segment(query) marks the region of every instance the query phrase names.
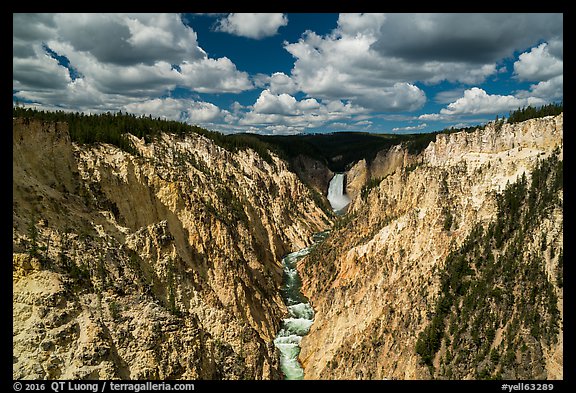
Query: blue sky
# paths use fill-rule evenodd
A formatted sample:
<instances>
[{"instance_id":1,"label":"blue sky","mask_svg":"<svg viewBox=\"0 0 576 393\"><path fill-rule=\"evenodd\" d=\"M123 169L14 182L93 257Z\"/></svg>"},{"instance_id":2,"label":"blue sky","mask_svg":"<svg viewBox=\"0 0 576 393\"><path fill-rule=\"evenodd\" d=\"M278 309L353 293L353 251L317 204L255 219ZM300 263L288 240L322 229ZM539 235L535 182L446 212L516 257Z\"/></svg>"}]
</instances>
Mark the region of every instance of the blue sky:
<instances>
[{"instance_id":1,"label":"blue sky","mask_svg":"<svg viewBox=\"0 0 576 393\"><path fill-rule=\"evenodd\" d=\"M93 113L121 111L183 121L226 133L251 132L266 134L290 134L316 132L357 131L392 133L426 132L479 124L502 116L519 107L563 101L563 14L302 14L13 14L13 102L46 110L65 110Z\"/></svg>"}]
</instances>

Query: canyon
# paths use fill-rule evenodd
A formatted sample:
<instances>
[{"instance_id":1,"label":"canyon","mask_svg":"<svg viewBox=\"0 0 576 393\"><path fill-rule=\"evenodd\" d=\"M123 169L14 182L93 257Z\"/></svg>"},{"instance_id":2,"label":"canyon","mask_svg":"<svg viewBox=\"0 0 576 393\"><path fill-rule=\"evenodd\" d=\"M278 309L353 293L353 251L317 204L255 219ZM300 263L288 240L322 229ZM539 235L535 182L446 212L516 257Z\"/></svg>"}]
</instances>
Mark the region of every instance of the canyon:
<instances>
[{"instance_id":1,"label":"canyon","mask_svg":"<svg viewBox=\"0 0 576 393\"><path fill-rule=\"evenodd\" d=\"M274 341L291 310L282 300L283 258L299 250L306 250L293 265L302 280L302 292L313 310L304 310L313 317L308 334L297 340L301 349L298 357L305 379L477 379L496 377L515 379L563 379L563 294L561 282L563 239L562 188L553 190L554 201L523 230L518 269L536 259L535 276L551 301L538 297L544 319L559 328L539 335L521 324L523 341L513 341L511 331L522 312L520 297L531 289L531 281L522 279L508 290L513 299L509 315L493 311L495 325L485 329L478 321L478 331L493 331L489 339L475 337L470 326L459 326L466 290L444 312L446 323L440 344L427 359L419 345L438 316L438 307L453 260L480 227L487 232L501 210L500 196L524 177L528 183L541 163L554 157L562 163L563 145L563 114L511 124L493 122L470 132L439 133L423 150L413 151L402 142L349 164L342 173L317 158L299 154L288 161L271 151L269 161L250 148L231 151L200 134L175 135L164 132L151 141L129 135L135 150L132 154L107 143L81 144L71 141L66 123L13 118L13 379L283 379L279 351ZM465 254L470 266L463 279L470 288L486 269ZM513 230L491 256L499 261L512 248ZM487 281L489 294L508 293L504 283ZM313 248L315 233L330 234ZM481 311L472 310L472 320L481 321ZM332 210L326 208L328 200L337 201Z\"/></svg>"},{"instance_id":2,"label":"canyon","mask_svg":"<svg viewBox=\"0 0 576 393\"><path fill-rule=\"evenodd\" d=\"M152 143L132 137L138 155L127 153L110 144L81 145L71 142L66 124L23 119L13 119L13 378L18 379L281 379L274 339L286 309L278 292L282 279L281 258L291 251L311 245L313 234L331 226L328 216L313 203L309 190L276 156L270 165L250 149L232 153L196 133L182 138L165 134Z\"/></svg>"},{"instance_id":3,"label":"canyon","mask_svg":"<svg viewBox=\"0 0 576 393\"><path fill-rule=\"evenodd\" d=\"M529 177L538 162L558 152L561 161L562 148L563 115L511 124L489 124L482 130L441 135L418 155L411 155L399 145L383 153L369 165L362 160L348 171L348 194L354 196L346 216L337 222L331 235L301 266L303 290L315 310L315 321L308 335L303 338L300 358L308 379L475 379L484 377L482 358L453 365L445 358L447 343L454 336L447 332L439 332L447 337L428 368L416 351L419 334L432 319L440 293L441 279L448 255L463 245L473 229L479 224L485 227L498 215L496 195L524 175ZM535 267L552 290L552 308L558 310L561 327L563 303L562 285L555 272L561 271L563 242L562 190L553 193L559 202L549 208L548 214L536 217L537 223L530 232L521 235L520 240L524 246L516 257L520 262L538 256L541 263ZM491 370L502 379L562 379L562 328L550 342L530 337L526 348L509 350L516 364ZM495 329L495 336L485 340L483 350L489 351L503 343L502 334L513 324L510 316L502 319ZM525 282L512 290L517 298L528 292L535 283ZM461 344L462 358L481 351L472 346ZM452 324L458 329L461 316L456 313ZM494 283L491 291L497 291L503 283ZM511 314L519 313L515 304Z\"/></svg>"}]
</instances>

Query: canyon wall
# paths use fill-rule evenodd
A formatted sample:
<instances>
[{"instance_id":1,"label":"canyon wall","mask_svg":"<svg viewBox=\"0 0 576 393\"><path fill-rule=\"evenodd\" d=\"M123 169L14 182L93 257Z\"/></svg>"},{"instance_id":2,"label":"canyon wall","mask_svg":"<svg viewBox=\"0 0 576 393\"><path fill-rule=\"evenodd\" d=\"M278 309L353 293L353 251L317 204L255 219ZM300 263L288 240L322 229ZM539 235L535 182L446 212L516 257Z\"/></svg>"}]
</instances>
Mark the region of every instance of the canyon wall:
<instances>
[{"instance_id":1,"label":"canyon wall","mask_svg":"<svg viewBox=\"0 0 576 393\"><path fill-rule=\"evenodd\" d=\"M361 161L349 173L349 193L354 197L347 214L336 223L330 237L305 259L299 270L303 278L303 292L310 300L316 314L310 333L302 340L300 357L307 379L429 379L433 378L472 379L494 377L513 379L562 379L562 313L563 295L561 282L563 238L562 191L554 191L545 211L528 220L522 209L522 222L531 221L511 233L495 247L490 241L499 234L497 221L502 192L523 177L529 185L535 166L556 153L562 161L563 141L563 115L510 124L490 124L473 132L441 134L417 157L409 157L400 146L382 154L390 158L374 177ZM494 270L510 253L515 266L509 274L519 280L504 283L491 276L485 287L480 288L476 279ZM472 301L469 320L458 314L478 292L485 297L494 310L476 310ZM487 239L484 253L491 271L465 253L478 246L473 238ZM450 281L451 276L464 278L457 294L452 294ZM362 192L358 192L369 178L383 177ZM508 311L498 309L498 299L506 300L511 307ZM525 311L536 321L518 321ZM460 260L464 271L454 270L453 260ZM520 279L528 269L535 281ZM561 184L561 162L554 175ZM477 235L484 229L493 237ZM524 303L530 297L535 305Z\"/></svg>"},{"instance_id":2,"label":"canyon wall","mask_svg":"<svg viewBox=\"0 0 576 393\"><path fill-rule=\"evenodd\" d=\"M400 145L396 145L389 149L378 152L373 160L369 163L363 159L354 164L346 173L346 193L353 199L360 194L363 188L372 181L378 181L384 177L396 171L397 168L401 168L412 164L419 159L414 155L409 154L407 150Z\"/></svg>"},{"instance_id":3,"label":"canyon wall","mask_svg":"<svg viewBox=\"0 0 576 393\"><path fill-rule=\"evenodd\" d=\"M13 379L282 379L273 340L286 310L278 292L282 281L281 259L285 254L311 244L311 235L332 225L328 217L314 203L310 192L276 155L268 163L252 150L227 151L202 136L191 134L185 137L163 134L150 144L131 136L136 151L133 155L108 144L82 145L71 143L66 124L13 119Z\"/></svg>"}]
</instances>

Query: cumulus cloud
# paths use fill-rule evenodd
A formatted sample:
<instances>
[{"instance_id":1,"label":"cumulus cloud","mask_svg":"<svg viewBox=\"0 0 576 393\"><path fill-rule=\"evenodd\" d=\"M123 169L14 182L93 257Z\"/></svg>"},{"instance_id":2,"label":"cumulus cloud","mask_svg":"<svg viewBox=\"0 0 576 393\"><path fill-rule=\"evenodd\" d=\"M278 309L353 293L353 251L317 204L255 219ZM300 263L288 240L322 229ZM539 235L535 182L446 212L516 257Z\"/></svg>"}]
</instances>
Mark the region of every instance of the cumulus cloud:
<instances>
[{"instance_id":1,"label":"cumulus cloud","mask_svg":"<svg viewBox=\"0 0 576 393\"><path fill-rule=\"evenodd\" d=\"M190 28L184 25L177 14L99 14L95 13L87 14L64 13L54 15L54 20L58 28L58 35L60 40L68 43L77 51L90 53L98 62L122 65L130 65L139 63L152 64L160 60L177 64L184 59L192 60L205 57L205 52L199 48L196 33Z\"/></svg>"},{"instance_id":2,"label":"cumulus cloud","mask_svg":"<svg viewBox=\"0 0 576 393\"><path fill-rule=\"evenodd\" d=\"M117 110L134 99L115 94L106 94L97 89L92 83L84 78L78 78L67 84L64 89L56 90L40 90L36 89L32 90L21 90L16 93L14 97L33 102L39 107L53 108L57 107L62 110L71 109L88 113L98 113Z\"/></svg>"},{"instance_id":3,"label":"cumulus cloud","mask_svg":"<svg viewBox=\"0 0 576 393\"><path fill-rule=\"evenodd\" d=\"M284 14L280 13L231 13L226 17L219 20L215 30L219 31L226 32L231 34L256 39L261 39L265 37L272 36L277 33L279 28L288 24L288 19Z\"/></svg>"},{"instance_id":4,"label":"cumulus cloud","mask_svg":"<svg viewBox=\"0 0 576 393\"><path fill-rule=\"evenodd\" d=\"M269 90L264 90L262 92L254 105L254 111L258 113L268 114L296 115L296 99L288 94L273 95Z\"/></svg>"},{"instance_id":5,"label":"cumulus cloud","mask_svg":"<svg viewBox=\"0 0 576 393\"><path fill-rule=\"evenodd\" d=\"M427 127L428 125L425 123L423 123L416 126L415 126L396 127L392 129L393 132L404 131L410 131L421 130Z\"/></svg>"},{"instance_id":6,"label":"cumulus cloud","mask_svg":"<svg viewBox=\"0 0 576 393\"><path fill-rule=\"evenodd\" d=\"M446 117L447 116L436 113L431 113L433 114L423 114L418 116L418 120L438 121L445 120Z\"/></svg>"},{"instance_id":7,"label":"cumulus cloud","mask_svg":"<svg viewBox=\"0 0 576 393\"><path fill-rule=\"evenodd\" d=\"M299 134L303 131L301 127L285 125L283 124L277 124L273 125L269 125L264 127L260 129L257 129L253 132L256 132L267 135L292 135Z\"/></svg>"},{"instance_id":8,"label":"cumulus cloud","mask_svg":"<svg viewBox=\"0 0 576 393\"><path fill-rule=\"evenodd\" d=\"M305 99L299 102L291 95L284 93L277 95L267 89L262 91L260 95L253 106L254 112L262 114L275 114L291 116L300 115L320 108L320 104L315 98Z\"/></svg>"},{"instance_id":9,"label":"cumulus cloud","mask_svg":"<svg viewBox=\"0 0 576 393\"><path fill-rule=\"evenodd\" d=\"M530 90L526 91L518 91L516 94L517 97L522 98L537 98L543 101L547 102L551 102L563 99L563 75L559 75L551 79L544 81L531 85Z\"/></svg>"},{"instance_id":10,"label":"cumulus cloud","mask_svg":"<svg viewBox=\"0 0 576 393\"><path fill-rule=\"evenodd\" d=\"M90 111L113 110L133 102L142 102L165 94L178 86L202 93L240 92L251 89L253 85L246 72L239 71L231 60L225 57L209 58L205 51L199 47L196 34L193 29L183 23L178 14L14 14L13 59L13 86L17 97L50 106L62 106L73 105L79 110ZM56 61L55 56L64 57L78 74L78 78L71 78L69 69ZM46 91L49 86L53 91Z\"/></svg>"},{"instance_id":11,"label":"cumulus cloud","mask_svg":"<svg viewBox=\"0 0 576 393\"><path fill-rule=\"evenodd\" d=\"M541 99L530 97L522 99L511 95L489 95L485 90L475 87L465 91L463 96L440 111L441 114L450 115L490 114L506 112L528 105L539 105L545 102Z\"/></svg>"},{"instance_id":12,"label":"cumulus cloud","mask_svg":"<svg viewBox=\"0 0 576 393\"><path fill-rule=\"evenodd\" d=\"M299 91L298 87L295 81L289 76L282 72L276 72L271 75L264 74L260 73L255 74L252 78L254 85L259 88L266 89L275 94L280 94L284 93L288 94L292 94Z\"/></svg>"},{"instance_id":13,"label":"cumulus cloud","mask_svg":"<svg viewBox=\"0 0 576 393\"><path fill-rule=\"evenodd\" d=\"M286 93L274 94L266 88L261 93L255 103L248 112L239 114L236 119L241 126L255 126L268 129L273 126L284 126L289 128L277 127L273 128L277 132L282 129L302 132L308 128L314 128L322 126L330 122L345 120L358 120L362 116L368 113L367 109L341 100L328 100L320 102L314 98L308 98L300 100Z\"/></svg>"},{"instance_id":14,"label":"cumulus cloud","mask_svg":"<svg viewBox=\"0 0 576 393\"><path fill-rule=\"evenodd\" d=\"M519 80L540 81L548 80L563 74L563 60L560 58L550 53L548 43L545 42L536 47L532 48L529 52L524 52L519 56L519 60L514 63L514 72Z\"/></svg>"},{"instance_id":15,"label":"cumulus cloud","mask_svg":"<svg viewBox=\"0 0 576 393\"><path fill-rule=\"evenodd\" d=\"M238 93L246 90L250 90L253 87L246 72L239 72L233 62L226 57L216 59L205 58L199 61L193 62L184 61L181 65L182 84L196 91L204 93L229 92Z\"/></svg>"},{"instance_id":16,"label":"cumulus cloud","mask_svg":"<svg viewBox=\"0 0 576 393\"><path fill-rule=\"evenodd\" d=\"M74 67L83 75L85 80L104 94L120 94L126 96L138 97L162 94L167 89L175 87L180 77L176 70L172 69L170 63L159 61L151 65L140 63L123 66L111 63L101 63L89 52L78 52L68 43L50 39L48 46L59 55L66 56Z\"/></svg>"},{"instance_id":17,"label":"cumulus cloud","mask_svg":"<svg viewBox=\"0 0 576 393\"><path fill-rule=\"evenodd\" d=\"M252 75L240 70L229 57L211 58L199 45L197 34L185 21L187 17L174 14L13 14L13 97L45 107L72 108L89 113L119 109L200 124L218 124L218 128L235 131L259 131L270 133L292 133L315 127L345 124L341 129L357 129L374 126L373 120L413 121L405 127L398 126L396 131L408 131L435 121L461 121L465 116L501 113L527 105L538 105L563 98L563 15L556 14L340 14L334 29L323 36L308 30L295 42L284 42L283 47L295 59L291 72ZM285 14L217 14L216 30L255 39L274 35L289 22ZM174 89L181 88L204 94L241 93L257 87L262 90L251 106L240 98L226 110L204 101L167 98ZM486 92L483 81L508 77L509 73L502 60L520 53L513 65L513 82L528 82L523 89L497 95ZM425 91L439 83L450 90L434 91L432 101L445 107L437 113L407 114L422 108L428 101Z\"/></svg>"},{"instance_id":18,"label":"cumulus cloud","mask_svg":"<svg viewBox=\"0 0 576 393\"><path fill-rule=\"evenodd\" d=\"M290 94L297 92L298 88L296 84L293 79L289 76L281 72L276 72L271 75L269 79L269 88L272 93L277 94L285 93Z\"/></svg>"},{"instance_id":19,"label":"cumulus cloud","mask_svg":"<svg viewBox=\"0 0 576 393\"><path fill-rule=\"evenodd\" d=\"M333 36L321 37L312 32L308 32L296 43L285 45L286 50L292 54L296 59L291 78L296 82L299 89L311 96L326 99L346 99L358 105L380 111L398 111L415 110L419 108L425 103L426 99L424 92L412 83L400 82L403 78L399 74L403 72L390 64L386 65L368 49L374 37L361 34L353 36Z\"/></svg>"},{"instance_id":20,"label":"cumulus cloud","mask_svg":"<svg viewBox=\"0 0 576 393\"><path fill-rule=\"evenodd\" d=\"M309 30L297 42L285 44L285 49L296 59L291 76L301 91L318 98L342 98L370 109L381 111L412 111L422 107L426 100L425 94L415 83L433 84L445 81L470 85L482 83L488 77L499 73L498 62L503 58L523 49L544 37L560 37L562 33L562 14L344 14L340 14L337 28L323 37ZM448 97L438 97L444 103L448 103Z\"/></svg>"},{"instance_id":21,"label":"cumulus cloud","mask_svg":"<svg viewBox=\"0 0 576 393\"><path fill-rule=\"evenodd\" d=\"M463 116L481 114L495 114L505 112L530 105L537 106L563 99L563 55L562 40L556 37L547 42L542 43L520 54L514 64L514 78L523 81L539 81L530 86L528 90L516 90L513 95L492 95L478 87L464 90L460 97L456 97L458 90L451 90L438 93L435 100L441 103L448 101L452 101L437 114L422 114L417 118L421 120L447 120L454 116Z\"/></svg>"},{"instance_id":22,"label":"cumulus cloud","mask_svg":"<svg viewBox=\"0 0 576 393\"><path fill-rule=\"evenodd\" d=\"M149 100L127 104L123 108L126 112L130 113L146 115L152 113L161 113L163 118L170 120L174 120L188 122L194 124L198 124L209 123L219 118L222 114L221 110L212 103L204 102L192 101L185 99L163 98L156 98Z\"/></svg>"},{"instance_id":23,"label":"cumulus cloud","mask_svg":"<svg viewBox=\"0 0 576 393\"><path fill-rule=\"evenodd\" d=\"M523 90L515 92L517 97L526 99L530 98L534 99L537 98L543 101L550 102L563 99L563 40L556 38L546 42L542 43L529 51L522 53L514 64L514 74L516 78L522 81L537 81L538 83L532 84L529 90Z\"/></svg>"}]
</instances>

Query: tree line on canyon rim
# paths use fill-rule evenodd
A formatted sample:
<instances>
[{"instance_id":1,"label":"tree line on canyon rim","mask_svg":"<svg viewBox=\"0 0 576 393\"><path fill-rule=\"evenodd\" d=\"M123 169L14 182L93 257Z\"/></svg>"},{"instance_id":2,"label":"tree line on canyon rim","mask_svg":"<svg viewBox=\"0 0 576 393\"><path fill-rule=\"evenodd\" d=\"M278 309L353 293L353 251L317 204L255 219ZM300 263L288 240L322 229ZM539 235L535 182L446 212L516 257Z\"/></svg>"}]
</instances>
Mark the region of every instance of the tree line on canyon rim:
<instances>
[{"instance_id":1,"label":"tree line on canyon rim","mask_svg":"<svg viewBox=\"0 0 576 393\"><path fill-rule=\"evenodd\" d=\"M72 141L81 144L108 143L134 155L138 154L131 142L126 136L132 134L148 143L164 132L184 136L191 133L203 135L225 149L233 152L249 148L255 151L269 164L274 164L270 152L273 152L291 165L291 159L299 155L305 155L321 162L334 172L343 172L352 164L362 159L372 161L378 152L402 143L412 155L423 151L438 133L471 132L484 127L480 125L457 129L449 128L429 133L403 134L378 134L362 132L341 132L326 134L309 134L274 136L242 133L234 134L225 134L177 121L119 112L87 115L83 113L58 111L51 112L24 107L18 104L13 107L13 118L34 119L51 122L65 122ZM535 108L530 106L510 112L507 122L511 123L533 118L560 114L564 105L555 103Z\"/></svg>"}]
</instances>

